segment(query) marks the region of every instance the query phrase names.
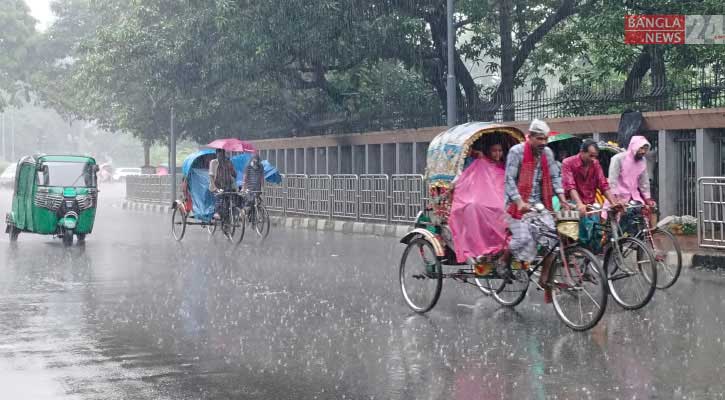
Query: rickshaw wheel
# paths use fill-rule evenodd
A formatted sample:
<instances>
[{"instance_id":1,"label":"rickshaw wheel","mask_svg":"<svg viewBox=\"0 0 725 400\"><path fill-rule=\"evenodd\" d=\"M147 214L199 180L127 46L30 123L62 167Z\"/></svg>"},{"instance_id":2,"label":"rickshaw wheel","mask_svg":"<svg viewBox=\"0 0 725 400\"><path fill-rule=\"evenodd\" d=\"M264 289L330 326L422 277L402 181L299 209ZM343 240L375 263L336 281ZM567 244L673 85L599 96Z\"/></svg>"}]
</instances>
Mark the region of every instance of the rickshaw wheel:
<instances>
[{"instance_id":1,"label":"rickshaw wheel","mask_svg":"<svg viewBox=\"0 0 725 400\"><path fill-rule=\"evenodd\" d=\"M403 296L409 307L417 313L424 313L432 309L439 299L442 288L442 267L431 243L422 238L417 238L409 242L401 258L399 273L400 284Z\"/></svg>"},{"instance_id":2,"label":"rickshaw wheel","mask_svg":"<svg viewBox=\"0 0 725 400\"><path fill-rule=\"evenodd\" d=\"M172 216L172 233L174 237L177 241L181 241L184 236L186 228L186 214L181 208L177 206L173 211Z\"/></svg>"},{"instance_id":3,"label":"rickshaw wheel","mask_svg":"<svg viewBox=\"0 0 725 400\"><path fill-rule=\"evenodd\" d=\"M526 296L529 284L529 275L525 270L521 269L513 270L514 277L513 282L507 284L501 279L501 289L492 293L495 301L504 306L510 307L514 307L521 303Z\"/></svg>"}]
</instances>

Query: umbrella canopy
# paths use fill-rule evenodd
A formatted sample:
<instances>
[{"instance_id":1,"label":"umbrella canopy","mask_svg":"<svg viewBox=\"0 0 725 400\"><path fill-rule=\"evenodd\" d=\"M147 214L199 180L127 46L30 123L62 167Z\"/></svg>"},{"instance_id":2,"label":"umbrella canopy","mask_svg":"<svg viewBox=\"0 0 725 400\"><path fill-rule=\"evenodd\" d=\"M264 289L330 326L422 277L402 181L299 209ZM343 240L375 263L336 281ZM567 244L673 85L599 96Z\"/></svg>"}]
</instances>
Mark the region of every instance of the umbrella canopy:
<instances>
[{"instance_id":1,"label":"umbrella canopy","mask_svg":"<svg viewBox=\"0 0 725 400\"><path fill-rule=\"evenodd\" d=\"M552 131L547 140L548 143L551 143L563 140L572 139L577 138L573 135L564 133L553 132Z\"/></svg>"},{"instance_id":2,"label":"umbrella canopy","mask_svg":"<svg viewBox=\"0 0 725 400\"><path fill-rule=\"evenodd\" d=\"M222 149L229 152L238 152L242 153L251 152L256 152L255 147L249 142L243 141L239 139L235 138L226 138L224 139L218 139L213 141L205 146L207 148L218 149Z\"/></svg>"}]
</instances>

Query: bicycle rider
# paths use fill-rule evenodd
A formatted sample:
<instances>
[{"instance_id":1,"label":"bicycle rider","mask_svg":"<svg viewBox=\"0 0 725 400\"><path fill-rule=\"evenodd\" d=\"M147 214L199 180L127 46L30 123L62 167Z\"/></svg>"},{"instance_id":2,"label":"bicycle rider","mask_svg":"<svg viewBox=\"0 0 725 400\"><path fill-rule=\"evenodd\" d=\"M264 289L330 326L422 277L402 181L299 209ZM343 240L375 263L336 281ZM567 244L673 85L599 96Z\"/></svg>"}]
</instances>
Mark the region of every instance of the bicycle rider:
<instances>
[{"instance_id":1,"label":"bicycle rider","mask_svg":"<svg viewBox=\"0 0 725 400\"><path fill-rule=\"evenodd\" d=\"M257 198L261 194L264 181L264 169L260 158L258 154L254 154L250 162L246 167L242 184L242 191L247 191L248 193L245 206L248 208L252 206Z\"/></svg>"},{"instance_id":2,"label":"bicycle rider","mask_svg":"<svg viewBox=\"0 0 725 400\"><path fill-rule=\"evenodd\" d=\"M537 243L549 247L554 245L533 228L531 222L521 217L529 212L535 203L543 203L548 210L553 210L552 201L554 194L558 197L563 208L570 209L569 204L565 200L560 171L551 149L547 147L547 136L550 131L549 126L543 121L536 119L531 123L526 141L511 148L507 159L505 177L505 197L508 209L508 222L512 237L509 245L510 253L521 261L532 262L537 254ZM546 288L549 270L554 258L550 256L544 260L541 275L541 284ZM551 214L543 213L539 218L546 226L554 229L555 224ZM511 279L510 260L502 260L506 265L506 270L509 280ZM551 302L551 291L546 289L544 301Z\"/></svg>"},{"instance_id":3,"label":"bicycle rider","mask_svg":"<svg viewBox=\"0 0 725 400\"><path fill-rule=\"evenodd\" d=\"M651 197L649 178L647 170L647 161L645 157L651 146L644 136L633 136L627 150L612 157L609 170L609 185L614 198L624 204L630 201L635 201L650 207L655 207L656 203ZM637 228L633 223L633 218L642 210L636 209L630 209L622 217L620 224L624 232L628 232L632 235L636 234ZM652 212L651 219L652 226L656 225L656 218Z\"/></svg>"},{"instance_id":4,"label":"bicycle rider","mask_svg":"<svg viewBox=\"0 0 725 400\"><path fill-rule=\"evenodd\" d=\"M209 169L209 189L212 193L217 194L224 192L234 192L236 184L236 171L230 159L228 158L224 149L216 149L216 158L210 162ZM216 196L215 205L215 210L214 219L220 220L223 211L224 203L222 196Z\"/></svg>"}]
</instances>

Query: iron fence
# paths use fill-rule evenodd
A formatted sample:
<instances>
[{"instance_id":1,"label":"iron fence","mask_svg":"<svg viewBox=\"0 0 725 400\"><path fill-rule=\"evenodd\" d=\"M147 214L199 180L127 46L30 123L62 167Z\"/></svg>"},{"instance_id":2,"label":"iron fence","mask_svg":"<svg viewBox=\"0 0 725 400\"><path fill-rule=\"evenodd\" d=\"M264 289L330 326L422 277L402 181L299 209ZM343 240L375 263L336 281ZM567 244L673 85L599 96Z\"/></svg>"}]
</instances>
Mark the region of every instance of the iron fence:
<instances>
[{"instance_id":1,"label":"iron fence","mask_svg":"<svg viewBox=\"0 0 725 400\"><path fill-rule=\"evenodd\" d=\"M725 177L702 177L698 179L697 186L698 222L698 242L701 247L720 248L725 248Z\"/></svg>"},{"instance_id":2,"label":"iron fence","mask_svg":"<svg viewBox=\"0 0 725 400\"><path fill-rule=\"evenodd\" d=\"M306 214L307 210L307 205L308 175L286 175L284 179L286 199L285 204L285 212L292 214Z\"/></svg>"},{"instance_id":3,"label":"iron fence","mask_svg":"<svg viewBox=\"0 0 725 400\"><path fill-rule=\"evenodd\" d=\"M388 200L389 196L389 179L388 175L380 174L375 175L360 175L359 180L360 197L359 204L359 215L360 219L386 221L388 220L389 210Z\"/></svg>"},{"instance_id":4,"label":"iron fence","mask_svg":"<svg viewBox=\"0 0 725 400\"><path fill-rule=\"evenodd\" d=\"M356 175L333 175L332 181L333 207L332 217L346 219L358 219L359 199L359 177Z\"/></svg>"},{"instance_id":5,"label":"iron fence","mask_svg":"<svg viewBox=\"0 0 725 400\"><path fill-rule=\"evenodd\" d=\"M264 186L264 200L268 211L288 215L302 215L359 221L374 221L384 223L408 223L413 222L418 213L425 205L427 189L422 175L283 175L281 185L268 184ZM146 176L132 176L126 180L126 198L130 201L165 204L171 202L170 177ZM181 197L181 189L177 192Z\"/></svg>"},{"instance_id":6,"label":"iron fence","mask_svg":"<svg viewBox=\"0 0 725 400\"><path fill-rule=\"evenodd\" d=\"M697 183L696 170L696 143L693 135L681 134L676 138L675 142L677 149L677 170L682 172L682 190L679 191L677 197L677 211L678 215L686 215L695 216L696 200L695 196Z\"/></svg>"},{"instance_id":7,"label":"iron fence","mask_svg":"<svg viewBox=\"0 0 725 400\"><path fill-rule=\"evenodd\" d=\"M308 179L308 193L307 214L313 216L330 216L332 210L330 205L332 196L332 175L311 175Z\"/></svg>"}]
</instances>

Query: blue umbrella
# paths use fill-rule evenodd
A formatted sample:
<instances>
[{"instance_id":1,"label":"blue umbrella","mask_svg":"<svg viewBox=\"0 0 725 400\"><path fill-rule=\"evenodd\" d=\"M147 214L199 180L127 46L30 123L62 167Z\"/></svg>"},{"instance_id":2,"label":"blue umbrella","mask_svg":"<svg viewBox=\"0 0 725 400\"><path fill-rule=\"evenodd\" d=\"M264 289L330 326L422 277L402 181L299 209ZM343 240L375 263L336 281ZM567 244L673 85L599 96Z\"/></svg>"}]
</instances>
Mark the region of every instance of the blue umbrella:
<instances>
[{"instance_id":1,"label":"blue umbrella","mask_svg":"<svg viewBox=\"0 0 725 400\"><path fill-rule=\"evenodd\" d=\"M262 164L264 168L265 176L265 181L275 184L280 184L282 181L282 177L277 168L272 165L269 161L263 159Z\"/></svg>"}]
</instances>

